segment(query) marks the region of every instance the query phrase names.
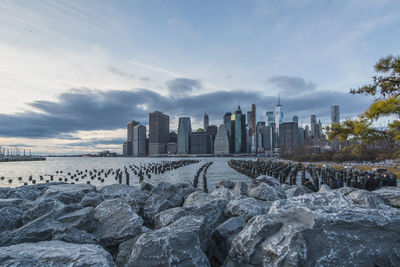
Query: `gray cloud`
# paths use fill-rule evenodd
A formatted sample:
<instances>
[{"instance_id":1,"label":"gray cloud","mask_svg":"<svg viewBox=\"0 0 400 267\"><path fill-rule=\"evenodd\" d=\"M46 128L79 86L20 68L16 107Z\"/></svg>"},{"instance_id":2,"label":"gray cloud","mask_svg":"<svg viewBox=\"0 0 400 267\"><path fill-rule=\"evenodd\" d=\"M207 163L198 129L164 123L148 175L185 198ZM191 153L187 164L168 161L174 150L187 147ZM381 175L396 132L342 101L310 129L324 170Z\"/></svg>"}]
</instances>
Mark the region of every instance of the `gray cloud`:
<instances>
[{"instance_id":1,"label":"gray cloud","mask_svg":"<svg viewBox=\"0 0 400 267\"><path fill-rule=\"evenodd\" d=\"M195 89L201 89L202 85L200 81L192 79L182 78L177 78L166 82L167 87L169 91L172 96L179 97L184 96L189 94Z\"/></svg>"},{"instance_id":2,"label":"gray cloud","mask_svg":"<svg viewBox=\"0 0 400 267\"><path fill-rule=\"evenodd\" d=\"M86 141L72 143L68 143L66 144L67 146L86 147L92 147L98 145L120 145L127 140L123 139L124 138L116 138L114 139L97 139Z\"/></svg>"},{"instance_id":3,"label":"gray cloud","mask_svg":"<svg viewBox=\"0 0 400 267\"><path fill-rule=\"evenodd\" d=\"M142 89L127 91L112 90L108 91L101 91L85 89L76 89L59 95L57 101L36 101L29 104L40 112L30 111L13 114L0 114L0 136L11 137L46 138L62 138L67 139L71 134L81 130L111 130L125 128L128 121L136 120L146 125L148 124L148 113L155 110L160 110L172 116L190 116L196 120L201 121L205 111L209 115L211 120L218 120L214 123L222 123L222 116L228 111L233 112L239 103L244 113L250 109L252 103L257 104L257 121L262 115L265 120L265 111L274 109L277 97L265 96L260 92L248 91L219 91L197 95L188 95L177 98L170 96L163 96L153 91ZM315 114L323 121L329 122L330 105L339 104L342 118L354 116L364 111L371 102L370 97L360 96L353 96L347 93L328 91L319 92L311 91L300 95L288 96L282 94L281 101L284 109L285 119L290 120L293 115L298 115L301 120L308 122L311 114ZM150 109L145 111L142 106L146 106Z\"/></svg>"},{"instance_id":4,"label":"gray cloud","mask_svg":"<svg viewBox=\"0 0 400 267\"><path fill-rule=\"evenodd\" d=\"M132 78L136 78L136 76L135 75L122 70L118 69L114 67L108 67L107 69L111 72L117 75L124 77Z\"/></svg>"},{"instance_id":5,"label":"gray cloud","mask_svg":"<svg viewBox=\"0 0 400 267\"><path fill-rule=\"evenodd\" d=\"M280 89L282 93L293 93L300 94L306 92L312 91L316 89L316 84L312 82L307 81L304 79L300 77L286 76L273 76L267 81L270 83L275 85Z\"/></svg>"}]
</instances>

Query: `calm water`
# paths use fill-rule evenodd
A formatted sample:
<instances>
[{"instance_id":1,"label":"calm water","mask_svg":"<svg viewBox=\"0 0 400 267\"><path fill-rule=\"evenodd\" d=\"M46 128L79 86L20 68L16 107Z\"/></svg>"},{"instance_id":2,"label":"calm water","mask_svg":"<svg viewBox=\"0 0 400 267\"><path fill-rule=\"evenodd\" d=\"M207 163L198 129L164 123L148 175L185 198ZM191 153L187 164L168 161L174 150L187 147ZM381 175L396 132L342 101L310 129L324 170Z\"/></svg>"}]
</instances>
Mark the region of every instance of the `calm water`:
<instances>
[{"instance_id":1,"label":"calm water","mask_svg":"<svg viewBox=\"0 0 400 267\"><path fill-rule=\"evenodd\" d=\"M147 165L148 163L178 160L181 158L84 158L58 157L54 158L50 157L45 161L19 162L14 162L0 163L0 177L4 177L4 180L0 180L0 187L16 187L21 186L26 182L31 183L28 178L32 175L36 183L44 183L50 179L50 175L54 175L54 181L59 181L59 178L68 178L68 182L81 183L86 184L88 180L95 186L119 183L114 174L106 177L102 173L101 178L105 180L102 184L96 177L93 181L88 177L79 179L79 181L71 180L67 172L73 174L77 171L93 170L95 169L99 170L122 169L126 166L131 165ZM163 181L174 183L183 182L192 182L196 172L204 163L212 161L213 163L209 168L207 174L207 182L209 190L215 189L215 184L222 180L227 179L235 181L251 182L248 177L234 170L227 165L230 158L194 158L201 161L198 163L192 164L170 171L158 175L152 174L151 180L145 176L144 181L153 184ZM128 167L130 175L130 185L139 185L139 177L134 175ZM202 175L199 176L199 188L203 188L203 182ZM122 180L123 185L126 182L124 173ZM40 180L40 176L43 176L43 180ZM56 171L63 172L57 174ZM22 180L17 179L22 176Z\"/></svg>"}]
</instances>

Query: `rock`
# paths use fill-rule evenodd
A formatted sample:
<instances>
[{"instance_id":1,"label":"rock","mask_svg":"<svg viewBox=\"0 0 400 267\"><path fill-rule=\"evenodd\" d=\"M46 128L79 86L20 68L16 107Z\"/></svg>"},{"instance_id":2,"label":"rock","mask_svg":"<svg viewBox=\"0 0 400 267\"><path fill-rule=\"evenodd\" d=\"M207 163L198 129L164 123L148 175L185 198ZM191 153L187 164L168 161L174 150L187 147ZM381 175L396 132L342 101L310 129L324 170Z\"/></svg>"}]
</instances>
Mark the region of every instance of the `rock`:
<instances>
[{"instance_id":1,"label":"rock","mask_svg":"<svg viewBox=\"0 0 400 267\"><path fill-rule=\"evenodd\" d=\"M305 186L301 185L294 185L289 188L290 189L285 190L286 195L288 198L292 197L301 196L301 195L313 193L312 191Z\"/></svg>"},{"instance_id":2,"label":"rock","mask_svg":"<svg viewBox=\"0 0 400 267\"><path fill-rule=\"evenodd\" d=\"M118 254L116 259L115 262L116 263L118 267L123 267L127 265L130 256L134 245L140 236L145 233L153 231L145 227L143 227L143 232L133 238L123 242L119 245Z\"/></svg>"},{"instance_id":3,"label":"rock","mask_svg":"<svg viewBox=\"0 0 400 267\"><path fill-rule=\"evenodd\" d=\"M153 195L157 194L163 197L169 201L173 207L181 206L184 200L184 196L183 191L178 189L175 185L170 184L166 182L160 182L159 184L152 189L150 194Z\"/></svg>"},{"instance_id":4,"label":"rock","mask_svg":"<svg viewBox=\"0 0 400 267\"><path fill-rule=\"evenodd\" d=\"M181 218L185 216L196 216L204 218L204 225L200 232L200 240L202 249L206 252L208 248L209 243L211 234L217 226L224 222L225 218L223 212L228 200L224 198L218 198L208 202L207 202L202 205L193 206L185 207L178 207L171 209L166 210L157 214L155 217L155 228L161 228L171 224Z\"/></svg>"},{"instance_id":5,"label":"rock","mask_svg":"<svg viewBox=\"0 0 400 267\"><path fill-rule=\"evenodd\" d=\"M83 197L83 198L81 202L82 207L94 207L94 208L98 205L103 201L102 195L95 192L91 192L87 194Z\"/></svg>"},{"instance_id":6,"label":"rock","mask_svg":"<svg viewBox=\"0 0 400 267\"><path fill-rule=\"evenodd\" d=\"M196 190L195 189L190 183L179 183L175 185L178 189L182 195L184 200L192 193Z\"/></svg>"},{"instance_id":7,"label":"rock","mask_svg":"<svg viewBox=\"0 0 400 267\"><path fill-rule=\"evenodd\" d=\"M73 211L69 213L61 215L61 216L57 218L57 221L62 222L60 223L64 226L72 227L89 232L91 232L93 229L95 223L94 216L94 208L92 207L85 207L85 208Z\"/></svg>"},{"instance_id":8,"label":"rock","mask_svg":"<svg viewBox=\"0 0 400 267\"><path fill-rule=\"evenodd\" d=\"M333 189L333 191L342 193L342 194L346 196L347 195L352 192L359 190L361 190L356 188L350 187L340 187L342 188Z\"/></svg>"},{"instance_id":9,"label":"rock","mask_svg":"<svg viewBox=\"0 0 400 267\"><path fill-rule=\"evenodd\" d=\"M67 205L74 203L79 203L87 193L92 192L96 189L93 185L85 184L60 184L58 185L52 185L48 186L44 193L43 197L47 199L52 199L50 198L56 199Z\"/></svg>"},{"instance_id":10,"label":"rock","mask_svg":"<svg viewBox=\"0 0 400 267\"><path fill-rule=\"evenodd\" d=\"M398 187L388 187L386 186L372 192L383 197L388 204L394 207L400 208L400 188Z\"/></svg>"},{"instance_id":11,"label":"rock","mask_svg":"<svg viewBox=\"0 0 400 267\"><path fill-rule=\"evenodd\" d=\"M231 189L229 189L225 187L220 187L216 189L210 194L210 195L216 198L225 198L229 200L236 199L244 198L245 196L242 195Z\"/></svg>"},{"instance_id":12,"label":"rock","mask_svg":"<svg viewBox=\"0 0 400 267\"><path fill-rule=\"evenodd\" d=\"M142 190L137 187L119 184L115 184L111 185L108 185L101 188L100 188L99 192L102 196L103 199L107 199L122 198L128 199L133 202L134 201L138 203L143 206L147 199L149 195L147 191Z\"/></svg>"},{"instance_id":13,"label":"rock","mask_svg":"<svg viewBox=\"0 0 400 267\"><path fill-rule=\"evenodd\" d=\"M5 193L1 192L0 193L0 199L6 199L7 197L7 195Z\"/></svg>"},{"instance_id":14,"label":"rock","mask_svg":"<svg viewBox=\"0 0 400 267\"><path fill-rule=\"evenodd\" d=\"M63 203L55 199L52 199L38 198L35 202L31 203L29 208L25 210L24 211L22 217L22 222L24 225L31 221L32 221L48 213L52 212L65 206Z\"/></svg>"},{"instance_id":15,"label":"rock","mask_svg":"<svg viewBox=\"0 0 400 267\"><path fill-rule=\"evenodd\" d=\"M0 199L0 209L6 207L13 206L17 206L24 200L20 199Z\"/></svg>"},{"instance_id":16,"label":"rock","mask_svg":"<svg viewBox=\"0 0 400 267\"><path fill-rule=\"evenodd\" d=\"M22 224L22 216L20 209L14 206L7 206L9 207L4 207L0 209L0 232L13 230L21 226Z\"/></svg>"},{"instance_id":17,"label":"rock","mask_svg":"<svg viewBox=\"0 0 400 267\"><path fill-rule=\"evenodd\" d=\"M150 192L153 188L154 187L150 184L145 182L142 182L141 185L141 190L149 191Z\"/></svg>"},{"instance_id":18,"label":"rock","mask_svg":"<svg viewBox=\"0 0 400 267\"><path fill-rule=\"evenodd\" d=\"M211 242L208 254L212 262L216 262L220 265L222 265L226 258L228 254L233 240L236 236L243 228L246 224L244 219L240 217L235 217L226 221L217 227L213 232L211 236Z\"/></svg>"},{"instance_id":19,"label":"rock","mask_svg":"<svg viewBox=\"0 0 400 267\"><path fill-rule=\"evenodd\" d=\"M288 189L292 188L290 185L286 184L282 184L281 186L284 191L288 190Z\"/></svg>"},{"instance_id":20,"label":"rock","mask_svg":"<svg viewBox=\"0 0 400 267\"><path fill-rule=\"evenodd\" d=\"M235 185L234 189L232 189L238 193L238 194L247 196L248 189L248 185L246 183L242 182L237 182Z\"/></svg>"},{"instance_id":21,"label":"rock","mask_svg":"<svg viewBox=\"0 0 400 267\"><path fill-rule=\"evenodd\" d=\"M231 181L225 180L224 180L220 181L220 182L216 184L216 188L219 188L224 187L230 189L234 189L235 185L235 183Z\"/></svg>"},{"instance_id":22,"label":"rock","mask_svg":"<svg viewBox=\"0 0 400 267\"><path fill-rule=\"evenodd\" d=\"M143 208L143 217L146 223L146 225L151 226L154 224L154 216L158 213L165 210L175 207L171 202L162 196L157 194L152 194L147 200Z\"/></svg>"},{"instance_id":23,"label":"rock","mask_svg":"<svg viewBox=\"0 0 400 267\"><path fill-rule=\"evenodd\" d=\"M52 239L55 240L65 241L66 242L80 244L99 244L99 240L98 237L83 230L79 230L71 227L72 228L63 228L55 231Z\"/></svg>"},{"instance_id":24,"label":"rock","mask_svg":"<svg viewBox=\"0 0 400 267\"><path fill-rule=\"evenodd\" d=\"M193 216L183 217L172 224L152 232L146 233L140 236L133 247L132 253L127 266L200 266L210 266L207 256L203 252L200 247L199 232L203 222L202 218L197 218Z\"/></svg>"},{"instance_id":25,"label":"rock","mask_svg":"<svg viewBox=\"0 0 400 267\"><path fill-rule=\"evenodd\" d=\"M198 191L195 191L189 195L188 195L183 204L183 207L199 205L203 205L206 202L212 201L216 198L210 195L210 194L200 190L196 190Z\"/></svg>"},{"instance_id":26,"label":"rock","mask_svg":"<svg viewBox=\"0 0 400 267\"><path fill-rule=\"evenodd\" d=\"M8 192L8 198L16 198L29 200L33 201L37 199L41 194L41 191L34 187L30 186L24 186L17 188Z\"/></svg>"},{"instance_id":27,"label":"rock","mask_svg":"<svg viewBox=\"0 0 400 267\"><path fill-rule=\"evenodd\" d=\"M264 214L268 212L273 202L268 202L249 197L237 200L233 200L229 201L224 210L225 217L238 217L238 216L242 217L245 221L249 221L253 217L260 214Z\"/></svg>"},{"instance_id":28,"label":"rock","mask_svg":"<svg viewBox=\"0 0 400 267\"><path fill-rule=\"evenodd\" d=\"M331 191L330 187L326 184L321 184L318 192L321 193Z\"/></svg>"},{"instance_id":29,"label":"rock","mask_svg":"<svg viewBox=\"0 0 400 267\"><path fill-rule=\"evenodd\" d=\"M3 266L71 266L115 266L113 261L111 255L100 246L91 244L73 244L60 241L44 241L46 242L32 243L26 243L4 247L0 247L0 265Z\"/></svg>"},{"instance_id":30,"label":"rock","mask_svg":"<svg viewBox=\"0 0 400 267\"><path fill-rule=\"evenodd\" d=\"M122 242L134 237L141 232L143 222L142 218L132 211L131 207L125 202L119 199L112 199L104 201L95 208L94 216L98 221L93 233L100 238L100 243L107 247L118 245Z\"/></svg>"},{"instance_id":31,"label":"rock","mask_svg":"<svg viewBox=\"0 0 400 267\"><path fill-rule=\"evenodd\" d=\"M258 178L253 180L252 181L248 190L248 196L267 201L273 201L279 199L285 199L286 195L279 183L280 182L275 182L276 178L271 178L267 176L262 176Z\"/></svg>"},{"instance_id":32,"label":"rock","mask_svg":"<svg viewBox=\"0 0 400 267\"><path fill-rule=\"evenodd\" d=\"M374 209L377 208L386 208L388 207L385 202L385 199L381 196L372 192L365 190L354 190L346 195L346 198L352 202L354 204Z\"/></svg>"},{"instance_id":33,"label":"rock","mask_svg":"<svg viewBox=\"0 0 400 267\"><path fill-rule=\"evenodd\" d=\"M255 216L233 240L229 255L223 266L323 266L398 266L400 262L400 248L397 244L400 239L400 212L391 208L387 209L367 209L353 206L336 208L332 206L321 206L315 210L310 210L304 205L296 205L286 209L277 210L268 214Z\"/></svg>"}]
</instances>

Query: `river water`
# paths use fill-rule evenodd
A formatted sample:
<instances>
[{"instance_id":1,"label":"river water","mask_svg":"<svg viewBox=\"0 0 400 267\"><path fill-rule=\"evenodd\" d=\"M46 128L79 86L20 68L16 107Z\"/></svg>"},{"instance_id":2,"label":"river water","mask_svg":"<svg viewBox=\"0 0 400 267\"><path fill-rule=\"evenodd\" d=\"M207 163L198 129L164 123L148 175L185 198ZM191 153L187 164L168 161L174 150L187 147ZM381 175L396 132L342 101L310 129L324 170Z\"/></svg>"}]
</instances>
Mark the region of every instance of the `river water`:
<instances>
[{"instance_id":1,"label":"river water","mask_svg":"<svg viewBox=\"0 0 400 267\"><path fill-rule=\"evenodd\" d=\"M91 158L69 157L48 157L46 161L16 162L6 162L0 163L0 187L16 187L24 185L24 182L32 185L32 181L29 180L29 176L38 183L44 183L49 180L52 174L54 181L65 180L66 177L68 182L81 183L86 184L88 180L92 184L98 186L114 184L120 182L115 179L115 175L110 175L107 177L103 174L93 180L89 177L81 178L77 181L69 177L77 171L93 170L99 170L103 169L105 172L111 169L115 170L119 169L123 170L124 166L135 165L145 165L158 162L185 159L190 158L126 158L122 157L110 158ZM222 180L241 181L249 183L251 179L229 167L228 162L231 158L219 157L217 158L192 158L201 161L161 174L151 174L151 178L144 177L144 181L154 185L162 181L173 183L186 182L193 182L194 177L198 169L207 162L214 162L209 168L207 174L207 185L209 190L213 190L218 182ZM139 185L139 178L128 168L130 176L130 185ZM199 178L199 188L203 188L202 173ZM126 183L125 173L122 179L122 184ZM103 183L97 178L104 179ZM248 160L255 158L244 158ZM41 181L40 175L43 177Z\"/></svg>"}]
</instances>

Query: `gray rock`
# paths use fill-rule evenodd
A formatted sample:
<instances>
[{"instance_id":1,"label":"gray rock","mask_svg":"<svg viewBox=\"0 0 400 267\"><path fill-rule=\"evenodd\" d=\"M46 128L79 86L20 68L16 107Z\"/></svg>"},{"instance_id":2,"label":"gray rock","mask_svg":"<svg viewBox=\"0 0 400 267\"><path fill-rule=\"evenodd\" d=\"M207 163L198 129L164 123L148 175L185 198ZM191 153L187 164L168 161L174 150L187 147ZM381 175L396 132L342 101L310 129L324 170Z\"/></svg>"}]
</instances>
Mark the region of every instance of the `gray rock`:
<instances>
[{"instance_id":1,"label":"gray rock","mask_svg":"<svg viewBox=\"0 0 400 267\"><path fill-rule=\"evenodd\" d=\"M284 191L288 190L288 189L292 188L290 185L286 184L282 184L281 186Z\"/></svg>"},{"instance_id":2,"label":"gray rock","mask_svg":"<svg viewBox=\"0 0 400 267\"><path fill-rule=\"evenodd\" d=\"M17 198L29 200L33 201L37 199L41 194L41 191L36 188L32 186L23 186L21 187L13 189L15 190L10 190L8 193L8 198Z\"/></svg>"},{"instance_id":3,"label":"gray rock","mask_svg":"<svg viewBox=\"0 0 400 267\"><path fill-rule=\"evenodd\" d=\"M400 262L400 248L398 244L400 239L400 211L391 208L385 209L367 209L355 206L345 207L320 206L315 210L310 210L304 205L294 205L289 208L276 210L269 214L259 215L250 220L245 227L233 240L229 255L223 266L229 267L236 266L398 266Z\"/></svg>"},{"instance_id":4,"label":"gray rock","mask_svg":"<svg viewBox=\"0 0 400 267\"><path fill-rule=\"evenodd\" d=\"M20 204L23 200L21 199L0 199L0 208L2 208L12 206L19 206Z\"/></svg>"},{"instance_id":5,"label":"gray rock","mask_svg":"<svg viewBox=\"0 0 400 267\"><path fill-rule=\"evenodd\" d=\"M248 196L267 201L273 201L279 199L285 199L286 195L279 183L280 182L274 181L277 179L266 176L262 176L258 178L253 180L252 181L248 190Z\"/></svg>"},{"instance_id":6,"label":"gray rock","mask_svg":"<svg viewBox=\"0 0 400 267\"><path fill-rule=\"evenodd\" d=\"M306 194L314 193L312 191L305 186L301 185L294 185L287 189L285 191L287 198L299 196Z\"/></svg>"},{"instance_id":7,"label":"gray rock","mask_svg":"<svg viewBox=\"0 0 400 267\"><path fill-rule=\"evenodd\" d=\"M79 230L75 228L63 228L56 230L53 234L53 240L57 240L78 244L99 244L99 240L98 237L83 230Z\"/></svg>"},{"instance_id":8,"label":"gray rock","mask_svg":"<svg viewBox=\"0 0 400 267\"><path fill-rule=\"evenodd\" d=\"M192 193L196 190L195 189L190 183L179 183L175 185L178 189L179 190L179 194L181 194L184 200Z\"/></svg>"},{"instance_id":9,"label":"gray rock","mask_svg":"<svg viewBox=\"0 0 400 267\"><path fill-rule=\"evenodd\" d=\"M126 266L129 260L134 245L140 236L145 233L153 231L145 227L143 227L143 233L139 234L133 238L126 241L125 241L119 245L118 254L115 261L118 267L122 267Z\"/></svg>"},{"instance_id":10,"label":"gray rock","mask_svg":"<svg viewBox=\"0 0 400 267\"><path fill-rule=\"evenodd\" d=\"M44 241L46 242L32 243L26 243L4 247L0 247L0 265L3 266L51 266L104 266L115 266L113 261L111 255L100 246L91 244L73 244L60 241Z\"/></svg>"},{"instance_id":11,"label":"gray rock","mask_svg":"<svg viewBox=\"0 0 400 267\"><path fill-rule=\"evenodd\" d=\"M394 207L400 208L400 188L398 187L386 187L386 186L374 191L373 192L383 197L388 204Z\"/></svg>"},{"instance_id":12,"label":"gray rock","mask_svg":"<svg viewBox=\"0 0 400 267\"><path fill-rule=\"evenodd\" d=\"M129 199L133 202L134 201L138 203L142 206L143 206L147 199L149 195L150 194L146 191L134 186L131 186L119 184L115 184L111 185L108 185L101 188L100 188L99 192L102 196L103 199L107 199L122 198Z\"/></svg>"},{"instance_id":13,"label":"gray rock","mask_svg":"<svg viewBox=\"0 0 400 267\"><path fill-rule=\"evenodd\" d=\"M348 199L354 204L362 206L369 208L386 208L388 207L385 202L385 199L381 196L372 192L365 190L355 190L344 196Z\"/></svg>"},{"instance_id":14,"label":"gray rock","mask_svg":"<svg viewBox=\"0 0 400 267\"><path fill-rule=\"evenodd\" d=\"M131 207L125 202L118 199L112 199L104 201L95 208L94 218L98 220L98 223L92 233L100 238L100 243L106 246L114 246L135 236L141 232L143 222L142 218L132 211Z\"/></svg>"},{"instance_id":15,"label":"gray rock","mask_svg":"<svg viewBox=\"0 0 400 267\"><path fill-rule=\"evenodd\" d=\"M58 185L50 185L45 189L43 197L47 199L52 199L50 198L56 199L60 201L65 204L79 203L87 193L92 192L96 189L93 185L85 184L60 184Z\"/></svg>"},{"instance_id":16,"label":"gray rock","mask_svg":"<svg viewBox=\"0 0 400 267\"><path fill-rule=\"evenodd\" d=\"M155 227L158 228L164 227L171 224L181 218L185 216L196 216L204 218L204 225L200 232L200 240L202 249L206 252L208 249L211 234L217 226L224 222L225 218L223 212L228 200L224 198L218 198L200 205L187 207L178 207L171 209L166 210L157 214L155 217Z\"/></svg>"},{"instance_id":17,"label":"gray rock","mask_svg":"<svg viewBox=\"0 0 400 267\"><path fill-rule=\"evenodd\" d=\"M5 193L1 192L0 193L0 199L6 199L7 197L7 195Z\"/></svg>"},{"instance_id":18,"label":"gray rock","mask_svg":"<svg viewBox=\"0 0 400 267\"><path fill-rule=\"evenodd\" d=\"M351 187L340 187L342 188L333 189L333 191L342 193L342 194L346 196L347 195L352 192L357 191L362 189L359 189Z\"/></svg>"},{"instance_id":19,"label":"gray rock","mask_svg":"<svg viewBox=\"0 0 400 267\"><path fill-rule=\"evenodd\" d=\"M61 222L62 225L68 227L72 227L89 232L91 232L93 229L95 223L94 216L94 208L92 207L85 207L85 208L73 211L69 213L61 215L61 216L57 218L57 221Z\"/></svg>"},{"instance_id":20,"label":"gray rock","mask_svg":"<svg viewBox=\"0 0 400 267\"><path fill-rule=\"evenodd\" d=\"M246 224L245 220L240 217L235 217L226 221L217 227L213 232L211 236L211 241L209 250L208 255L212 262L216 262L220 265L222 265L226 258L228 254L233 240L236 236L243 228Z\"/></svg>"},{"instance_id":21,"label":"gray rock","mask_svg":"<svg viewBox=\"0 0 400 267\"><path fill-rule=\"evenodd\" d=\"M322 184L322 186L321 184L318 192L321 193L331 191L330 187L326 184Z\"/></svg>"},{"instance_id":22,"label":"gray rock","mask_svg":"<svg viewBox=\"0 0 400 267\"><path fill-rule=\"evenodd\" d=\"M94 208L98 205L103 201L102 195L98 193L94 192L89 192L91 193L86 194L83 198L81 202L82 207L94 207Z\"/></svg>"},{"instance_id":23,"label":"gray rock","mask_svg":"<svg viewBox=\"0 0 400 267\"><path fill-rule=\"evenodd\" d=\"M162 196L158 194L152 194L147 200L143 208L143 217L146 223L146 225L151 226L154 224L154 216L158 213L165 210L175 207L177 207L171 203L171 202Z\"/></svg>"},{"instance_id":24,"label":"gray rock","mask_svg":"<svg viewBox=\"0 0 400 267\"><path fill-rule=\"evenodd\" d=\"M210 195L210 194L200 190L196 190L198 191L195 191L189 195L188 195L183 204L183 207L199 205L203 205L206 202L212 201L216 198Z\"/></svg>"},{"instance_id":25,"label":"gray rock","mask_svg":"<svg viewBox=\"0 0 400 267\"><path fill-rule=\"evenodd\" d=\"M145 182L142 182L141 185L141 190L149 191L149 192L153 189L153 185L150 184Z\"/></svg>"},{"instance_id":26,"label":"gray rock","mask_svg":"<svg viewBox=\"0 0 400 267\"><path fill-rule=\"evenodd\" d=\"M237 182L235 185L235 186L233 190L240 194L240 195L244 195L247 196L248 189L249 185L243 182Z\"/></svg>"},{"instance_id":27,"label":"gray rock","mask_svg":"<svg viewBox=\"0 0 400 267\"><path fill-rule=\"evenodd\" d=\"M65 204L64 204L58 200L54 199L39 198L34 202L29 204L31 205L25 209L22 216L22 223L25 224L38 218L46 214L47 213L52 212L65 206Z\"/></svg>"},{"instance_id":28,"label":"gray rock","mask_svg":"<svg viewBox=\"0 0 400 267\"><path fill-rule=\"evenodd\" d=\"M159 184L152 189L150 194L153 195L157 194L163 197L169 201L173 207L181 206L184 200L184 196L183 191L178 189L175 185L170 184L166 182L160 182Z\"/></svg>"},{"instance_id":29,"label":"gray rock","mask_svg":"<svg viewBox=\"0 0 400 267\"><path fill-rule=\"evenodd\" d=\"M249 197L237 200L231 200L226 206L224 210L225 216L229 218L232 217L238 217L238 216L242 217L245 221L249 221L253 217L257 215L268 213L269 210L273 202L268 202Z\"/></svg>"},{"instance_id":30,"label":"gray rock","mask_svg":"<svg viewBox=\"0 0 400 267\"><path fill-rule=\"evenodd\" d=\"M220 188L223 187L230 189L234 189L235 185L235 183L231 181L227 180L224 180L220 181L220 182L216 184L216 188Z\"/></svg>"},{"instance_id":31,"label":"gray rock","mask_svg":"<svg viewBox=\"0 0 400 267\"><path fill-rule=\"evenodd\" d=\"M134 246L127 266L206 266L210 266L207 256L203 252L200 247L199 234L200 229L203 223L203 219L190 216L188 217L184 217L169 226L141 235Z\"/></svg>"},{"instance_id":32,"label":"gray rock","mask_svg":"<svg viewBox=\"0 0 400 267\"><path fill-rule=\"evenodd\" d=\"M12 230L17 228L21 226L22 224L22 216L20 209L14 206L7 206L9 207L4 207L0 209L0 232Z\"/></svg>"},{"instance_id":33,"label":"gray rock","mask_svg":"<svg viewBox=\"0 0 400 267\"><path fill-rule=\"evenodd\" d=\"M237 192L231 189L224 187L220 187L216 189L210 194L210 195L216 198L225 198L229 200L236 199L244 198L245 196L240 194Z\"/></svg>"}]
</instances>

